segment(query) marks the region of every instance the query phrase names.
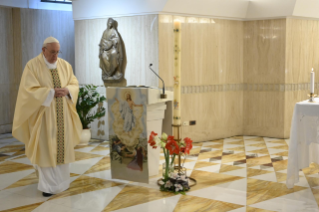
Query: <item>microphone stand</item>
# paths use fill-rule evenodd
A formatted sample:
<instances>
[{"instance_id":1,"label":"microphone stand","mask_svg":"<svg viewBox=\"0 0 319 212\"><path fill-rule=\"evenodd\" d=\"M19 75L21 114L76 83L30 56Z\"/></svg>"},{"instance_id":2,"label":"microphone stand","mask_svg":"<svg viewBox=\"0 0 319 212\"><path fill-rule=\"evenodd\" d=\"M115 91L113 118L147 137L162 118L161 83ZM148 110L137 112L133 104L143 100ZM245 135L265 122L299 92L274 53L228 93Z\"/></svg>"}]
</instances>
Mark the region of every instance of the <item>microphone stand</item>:
<instances>
[{"instance_id":1,"label":"microphone stand","mask_svg":"<svg viewBox=\"0 0 319 212\"><path fill-rule=\"evenodd\" d=\"M160 96L161 99L166 99L167 97L167 95L165 93L165 84L163 80L151 67L153 65L152 62L149 66L150 70L161 80L163 84L163 89L162 87L163 92Z\"/></svg>"}]
</instances>

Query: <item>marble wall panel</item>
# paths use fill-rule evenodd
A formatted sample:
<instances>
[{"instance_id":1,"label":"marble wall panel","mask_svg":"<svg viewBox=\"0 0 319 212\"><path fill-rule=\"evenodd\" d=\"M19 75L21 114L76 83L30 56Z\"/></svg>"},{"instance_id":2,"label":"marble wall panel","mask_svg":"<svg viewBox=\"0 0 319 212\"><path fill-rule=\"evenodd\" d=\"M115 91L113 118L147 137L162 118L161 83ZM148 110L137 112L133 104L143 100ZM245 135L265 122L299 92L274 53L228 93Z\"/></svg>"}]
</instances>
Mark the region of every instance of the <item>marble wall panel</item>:
<instances>
[{"instance_id":1,"label":"marble wall panel","mask_svg":"<svg viewBox=\"0 0 319 212\"><path fill-rule=\"evenodd\" d=\"M273 20L250 21L244 22L244 80L246 87L244 94L244 110L243 121L244 129L243 134L248 135L253 135L275 137L284 137L284 114L285 64L286 30L286 19L275 19Z\"/></svg>"},{"instance_id":2,"label":"marble wall panel","mask_svg":"<svg viewBox=\"0 0 319 212\"><path fill-rule=\"evenodd\" d=\"M285 83L285 63L286 19L275 19L271 20L249 21L244 21L244 83L270 83L274 84Z\"/></svg>"},{"instance_id":3,"label":"marble wall panel","mask_svg":"<svg viewBox=\"0 0 319 212\"><path fill-rule=\"evenodd\" d=\"M153 63L153 69L158 72L159 63L158 52L158 15L145 15L143 16L121 17L114 18L118 23L118 30L122 37L125 44L127 57L127 64L125 76L127 80L127 85L147 85L158 86L158 79L149 69L149 64ZM99 67L99 46L100 40L105 29L108 18L102 18L104 19L81 20L75 21L75 63L76 75L81 85L90 84L100 85L99 91L100 93L105 95L105 88L101 76L102 71ZM108 127L107 114L106 116L94 122L91 127L93 137L108 139L107 131Z\"/></svg>"},{"instance_id":4,"label":"marble wall panel","mask_svg":"<svg viewBox=\"0 0 319 212\"><path fill-rule=\"evenodd\" d=\"M13 54L13 40L12 13L12 9L8 8L0 7L0 65L1 63L0 70L0 133L10 132L11 130L12 123L14 111L14 108L12 108L11 99L12 91L11 87L13 86L14 82L14 74L13 69L14 65Z\"/></svg>"},{"instance_id":5,"label":"marble wall panel","mask_svg":"<svg viewBox=\"0 0 319 212\"><path fill-rule=\"evenodd\" d=\"M181 104L182 116L182 122L195 120L197 125L191 126L182 126L183 137L188 136L197 141L201 141L226 137L242 134L243 108L243 22L226 20L191 17L186 17L166 15L159 15L159 48L160 74L164 79L169 90L173 90L174 60L174 43L173 24L175 19L179 19L182 23L182 43L181 47L182 55L182 100Z\"/></svg>"},{"instance_id":6,"label":"marble wall panel","mask_svg":"<svg viewBox=\"0 0 319 212\"><path fill-rule=\"evenodd\" d=\"M298 19L292 18L287 18L286 62L285 83L292 87L285 92L285 137L289 137L292 117L295 103L308 99L307 95L309 91L310 73L312 68L314 68L315 74L315 93L318 93L319 71L319 21L317 20Z\"/></svg>"},{"instance_id":7,"label":"marble wall panel","mask_svg":"<svg viewBox=\"0 0 319 212\"><path fill-rule=\"evenodd\" d=\"M58 39L60 43L62 54L59 54L59 57L64 59L70 63L74 70L74 62L75 58L74 53L74 22L72 16L72 12L66 11L41 10L29 9L25 9L21 8L21 40L22 60L22 67L24 68L27 62L41 53L42 47L43 42L47 37L52 36Z\"/></svg>"}]
</instances>

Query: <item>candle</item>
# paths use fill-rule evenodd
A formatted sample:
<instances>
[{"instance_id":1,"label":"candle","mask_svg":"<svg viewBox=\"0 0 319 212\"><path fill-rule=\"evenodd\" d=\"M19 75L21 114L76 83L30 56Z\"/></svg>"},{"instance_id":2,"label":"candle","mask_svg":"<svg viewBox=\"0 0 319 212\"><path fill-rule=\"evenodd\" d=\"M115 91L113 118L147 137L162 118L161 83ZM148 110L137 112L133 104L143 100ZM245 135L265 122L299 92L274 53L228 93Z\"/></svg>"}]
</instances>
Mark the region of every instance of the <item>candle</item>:
<instances>
[{"instance_id":1,"label":"candle","mask_svg":"<svg viewBox=\"0 0 319 212\"><path fill-rule=\"evenodd\" d=\"M181 125L181 23L178 19L174 21L174 48L175 52L174 57L174 108L173 121L174 125Z\"/></svg>"},{"instance_id":2,"label":"candle","mask_svg":"<svg viewBox=\"0 0 319 212\"><path fill-rule=\"evenodd\" d=\"M312 70L310 80L310 93L314 93L314 86L315 74L312 67Z\"/></svg>"}]
</instances>

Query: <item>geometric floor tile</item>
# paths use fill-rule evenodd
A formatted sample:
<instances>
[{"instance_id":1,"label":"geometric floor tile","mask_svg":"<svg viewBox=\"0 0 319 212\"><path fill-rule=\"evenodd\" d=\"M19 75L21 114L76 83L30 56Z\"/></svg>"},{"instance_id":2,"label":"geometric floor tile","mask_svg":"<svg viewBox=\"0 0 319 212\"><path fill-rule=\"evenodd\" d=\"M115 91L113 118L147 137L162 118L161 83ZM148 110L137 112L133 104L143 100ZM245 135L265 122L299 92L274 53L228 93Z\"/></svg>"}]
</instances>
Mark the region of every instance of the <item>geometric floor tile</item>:
<instances>
[{"instance_id":1,"label":"geometric floor tile","mask_svg":"<svg viewBox=\"0 0 319 212\"><path fill-rule=\"evenodd\" d=\"M261 149L254 150L250 151L247 151L247 153L256 153L259 154L257 153L261 154L265 154L269 155L268 149L267 148L263 148Z\"/></svg>"},{"instance_id":2,"label":"geometric floor tile","mask_svg":"<svg viewBox=\"0 0 319 212\"><path fill-rule=\"evenodd\" d=\"M96 212L101 211L112 201L113 201L116 196L121 192L125 185L120 185L122 186L115 186L98 190L83 193L62 198L50 200L49 202L55 204L60 205L71 208L80 209L80 210ZM122 198L122 202L124 202L123 200Z\"/></svg>"},{"instance_id":3,"label":"geometric floor tile","mask_svg":"<svg viewBox=\"0 0 319 212\"><path fill-rule=\"evenodd\" d=\"M198 161L195 166L194 169L196 169L209 166L216 165L217 165L217 163L202 161Z\"/></svg>"},{"instance_id":4,"label":"geometric floor tile","mask_svg":"<svg viewBox=\"0 0 319 212\"><path fill-rule=\"evenodd\" d=\"M245 177L246 179L247 173L246 168L242 168L244 169L240 169L231 171L223 172L223 174L237 176L241 177Z\"/></svg>"},{"instance_id":5,"label":"geometric floor tile","mask_svg":"<svg viewBox=\"0 0 319 212\"><path fill-rule=\"evenodd\" d=\"M152 201L169 197L176 195L170 192L162 192L157 189L153 189L144 187L128 185L126 185L117 195L105 208L103 211L112 211L136 205L146 203ZM130 201L122 201L126 199ZM147 198L144 197L147 196Z\"/></svg>"},{"instance_id":6,"label":"geometric floor tile","mask_svg":"<svg viewBox=\"0 0 319 212\"><path fill-rule=\"evenodd\" d=\"M247 167L251 167L259 165L271 163L272 162L270 156L264 156L260 157L247 159Z\"/></svg>"},{"instance_id":7,"label":"geometric floor tile","mask_svg":"<svg viewBox=\"0 0 319 212\"><path fill-rule=\"evenodd\" d=\"M187 195L210 199L220 201L234 204L244 206L246 205L246 191L230 189L226 187L213 186L202 189L188 192Z\"/></svg>"},{"instance_id":8,"label":"geometric floor tile","mask_svg":"<svg viewBox=\"0 0 319 212\"><path fill-rule=\"evenodd\" d=\"M221 164L221 166L219 172L219 173L231 171L239 169L243 169L243 167L240 167L231 165Z\"/></svg>"},{"instance_id":9,"label":"geometric floor tile","mask_svg":"<svg viewBox=\"0 0 319 212\"><path fill-rule=\"evenodd\" d=\"M178 195L160 191L156 181L161 177L162 163L164 159L162 150L161 158L162 162L159 166L159 174L149 178L149 183L140 183L123 180L113 179L111 174L109 142L99 139L86 145L75 146L76 162L70 164L70 176L71 184L69 189L59 194L46 198L37 189L38 180L32 165L25 155L24 144L12 138L4 139L0 136L0 183L0 210L18 211L53 212L62 212L66 211L83 212L118 211L116 212L198 211L260 212L281 211L319 211L319 165L313 164L299 172L299 181L291 190L286 187L288 148L289 140L252 136L239 136L211 141L197 143L193 142L193 148L184 165L189 175L197 180L197 184L185 195Z\"/></svg>"},{"instance_id":10,"label":"geometric floor tile","mask_svg":"<svg viewBox=\"0 0 319 212\"><path fill-rule=\"evenodd\" d=\"M283 151L285 152L280 152L273 154L276 155L280 156L284 156L288 157L288 151Z\"/></svg>"},{"instance_id":11,"label":"geometric floor tile","mask_svg":"<svg viewBox=\"0 0 319 212\"><path fill-rule=\"evenodd\" d=\"M4 211L9 212L20 212L24 211L22 212L34 211L34 209L38 208L40 205L44 203L45 202L42 202L38 203L27 205L14 208L12 208Z\"/></svg>"},{"instance_id":12,"label":"geometric floor tile","mask_svg":"<svg viewBox=\"0 0 319 212\"><path fill-rule=\"evenodd\" d=\"M194 170L191 175L191 177L197 180L197 182L196 186L192 187L192 191L201 189L216 185L225 183L241 179L244 177L233 176L220 173L205 172L205 171Z\"/></svg>"},{"instance_id":13,"label":"geometric floor tile","mask_svg":"<svg viewBox=\"0 0 319 212\"><path fill-rule=\"evenodd\" d=\"M257 169L247 168L247 177L251 177L264 174L269 173L273 172L272 171Z\"/></svg>"},{"instance_id":14,"label":"geometric floor tile","mask_svg":"<svg viewBox=\"0 0 319 212\"><path fill-rule=\"evenodd\" d=\"M241 153L234 154L224 155L222 157L222 163L226 163L236 161L242 160L246 159L246 155L245 152L243 152Z\"/></svg>"},{"instance_id":15,"label":"geometric floor tile","mask_svg":"<svg viewBox=\"0 0 319 212\"><path fill-rule=\"evenodd\" d=\"M83 174L87 174L101 171L109 170L110 168L110 157L106 157L102 158L99 162L94 165L88 170Z\"/></svg>"},{"instance_id":16,"label":"geometric floor tile","mask_svg":"<svg viewBox=\"0 0 319 212\"><path fill-rule=\"evenodd\" d=\"M183 195L180 199L174 211L174 212L195 211L210 211L215 212L228 211L243 207L243 205L239 205L231 203L225 202L199 197L191 196L187 195Z\"/></svg>"},{"instance_id":17,"label":"geometric floor tile","mask_svg":"<svg viewBox=\"0 0 319 212\"><path fill-rule=\"evenodd\" d=\"M286 185L281 183L273 182L249 178L247 180L247 205L251 205L256 203L261 202L278 197L282 196L299 191L307 189L306 187L294 186L293 189L288 189Z\"/></svg>"},{"instance_id":18,"label":"geometric floor tile","mask_svg":"<svg viewBox=\"0 0 319 212\"><path fill-rule=\"evenodd\" d=\"M154 211L152 212L161 211L177 211L176 205L177 205L182 195L176 195L174 196L165 198L148 202L125 208L113 211L116 212L145 212ZM184 208L184 211L188 211L187 209L185 210Z\"/></svg>"},{"instance_id":19,"label":"geometric floor tile","mask_svg":"<svg viewBox=\"0 0 319 212\"><path fill-rule=\"evenodd\" d=\"M316 163L311 163L309 167L303 169L302 171L303 171L305 175L311 175L319 173L319 165L315 164Z\"/></svg>"},{"instance_id":20,"label":"geometric floor tile","mask_svg":"<svg viewBox=\"0 0 319 212\"><path fill-rule=\"evenodd\" d=\"M5 188L13 184L28 175L34 172L34 169L29 169L31 170L27 170L16 172L4 174L0 174L0 190Z\"/></svg>"},{"instance_id":21,"label":"geometric floor tile","mask_svg":"<svg viewBox=\"0 0 319 212\"><path fill-rule=\"evenodd\" d=\"M35 168L31 165L28 165L20 163L17 163L9 161L6 161L1 164L0 165L0 174L10 173L15 172L26 170L34 169Z\"/></svg>"},{"instance_id":22,"label":"geometric floor tile","mask_svg":"<svg viewBox=\"0 0 319 212\"><path fill-rule=\"evenodd\" d=\"M200 154L198 157L198 161L199 160L215 157L222 156L222 150L215 150L217 151L213 151L201 153Z\"/></svg>"},{"instance_id":23,"label":"geometric floor tile","mask_svg":"<svg viewBox=\"0 0 319 212\"><path fill-rule=\"evenodd\" d=\"M275 172L270 172L272 173L268 173L264 174L251 177L250 178L262 180L268 181L277 182L277 180Z\"/></svg>"},{"instance_id":24,"label":"geometric floor tile","mask_svg":"<svg viewBox=\"0 0 319 212\"><path fill-rule=\"evenodd\" d=\"M247 206L246 208L246 212L275 212L273 211L263 209L255 208Z\"/></svg>"},{"instance_id":25,"label":"geometric floor tile","mask_svg":"<svg viewBox=\"0 0 319 212\"><path fill-rule=\"evenodd\" d=\"M288 160L281 160L283 161L274 162L272 163L275 170L275 171L279 171L287 169L288 164Z\"/></svg>"},{"instance_id":26,"label":"geometric floor tile","mask_svg":"<svg viewBox=\"0 0 319 212\"><path fill-rule=\"evenodd\" d=\"M300 191L296 191L289 194L283 195L279 197L273 198L265 201L250 205L249 206L253 207L260 208L272 211L293 211L291 212L298 211L302 212L307 211L319 211L317 202L316 201L311 191L312 190L308 188Z\"/></svg>"},{"instance_id":27,"label":"geometric floor tile","mask_svg":"<svg viewBox=\"0 0 319 212\"><path fill-rule=\"evenodd\" d=\"M118 183L111 181L106 180L82 175L71 183L69 189L53 196L49 199L51 200L66 197L75 195L92 191L94 191L106 188L122 185L121 183Z\"/></svg>"},{"instance_id":28,"label":"geometric floor tile","mask_svg":"<svg viewBox=\"0 0 319 212\"><path fill-rule=\"evenodd\" d=\"M103 157L103 155L93 154L83 152L75 151L75 161L78 161L88 159L99 157Z\"/></svg>"},{"instance_id":29,"label":"geometric floor tile","mask_svg":"<svg viewBox=\"0 0 319 212\"><path fill-rule=\"evenodd\" d=\"M95 152L100 151L109 150L109 147L106 147L99 146L95 147L95 148L91 150L91 152Z\"/></svg>"},{"instance_id":30,"label":"geometric floor tile","mask_svg":"<svg viewBox=\"0 0 319 212\"><path fill-rule=\"evenodd\" d=\"M289 148L287 144L278 146L272 147L269 148L271 149L277 149L284 150L288 150Z\"/></svg>"}]
</instances>

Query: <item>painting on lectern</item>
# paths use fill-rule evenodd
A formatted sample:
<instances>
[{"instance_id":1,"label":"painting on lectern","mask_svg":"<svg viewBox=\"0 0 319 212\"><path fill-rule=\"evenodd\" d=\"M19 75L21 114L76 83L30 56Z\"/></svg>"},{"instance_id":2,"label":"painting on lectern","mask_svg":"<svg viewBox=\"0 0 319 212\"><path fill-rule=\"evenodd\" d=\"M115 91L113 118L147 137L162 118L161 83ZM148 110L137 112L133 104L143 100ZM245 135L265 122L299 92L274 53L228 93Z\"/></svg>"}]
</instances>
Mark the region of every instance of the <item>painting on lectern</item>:
<instances>
[{"instance_id":1,"label":"painting on lectern","mask_svg":"<svg viewBox=\"0 0 319 212\"><path fill-rule=\"evenodd\" d=\"M111 164L112 178L141 182L148 182L149 178L147 160L148 162L147 153L147 142L146 119L147 89L140 89L118 88L116 89L108 89L107 91L109 122L109 135Z\"/></svg>"}]
</instances>

